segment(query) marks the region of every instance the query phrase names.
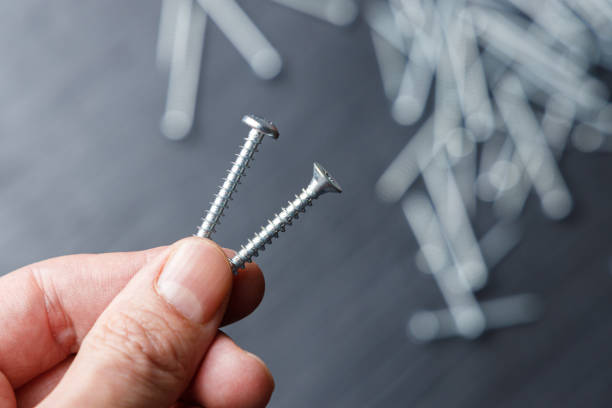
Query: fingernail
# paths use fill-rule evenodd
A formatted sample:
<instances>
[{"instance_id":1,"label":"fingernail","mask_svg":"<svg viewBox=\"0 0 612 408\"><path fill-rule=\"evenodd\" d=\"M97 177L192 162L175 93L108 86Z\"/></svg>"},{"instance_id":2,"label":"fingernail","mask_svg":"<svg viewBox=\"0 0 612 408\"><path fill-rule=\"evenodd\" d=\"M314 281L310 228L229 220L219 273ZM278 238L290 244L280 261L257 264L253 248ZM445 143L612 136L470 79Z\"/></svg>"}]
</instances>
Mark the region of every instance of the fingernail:
<instances>
[{"instance_id":1,"label":"fingernail","mask_svg":"<svg viewBox=\"0 0 612 408\"><path fill-rule=\"evenodd\" d=\"M202 239L196 238L190 238L180 243L178 247L170 256L157 282L158 293L170 304L185 317L194 322L202 324L208 322L221 313L220 309L229 293L231 286L231 273L226 259L221 251L210 243Z\"/></svg>"}]
</instances>

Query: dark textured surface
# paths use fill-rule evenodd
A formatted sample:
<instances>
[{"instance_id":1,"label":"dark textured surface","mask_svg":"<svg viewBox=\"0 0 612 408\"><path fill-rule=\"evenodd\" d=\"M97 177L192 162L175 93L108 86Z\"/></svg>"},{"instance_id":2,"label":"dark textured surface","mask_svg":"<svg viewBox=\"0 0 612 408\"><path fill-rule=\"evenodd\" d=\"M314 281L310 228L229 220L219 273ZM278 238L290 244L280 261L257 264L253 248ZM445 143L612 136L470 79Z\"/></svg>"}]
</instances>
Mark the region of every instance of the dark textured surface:
<instances>
[{"instance_id":1,"label":"dark textured surface","mask_svg":"<svg viewBox=\"0 0 612 408\"><path fill-rule=\"evenodd\" d=\"M373 194L374 181L413 132L392 123L383 94L367 30L362 23L343 30L308 18L268 2L241 2L286 60L285 70L275 82L259 81L215 26L208 25L195 133L183 143L172 143L159 136L158 122L164 103L166 79L154 66L159 2L135 1L53 1L25 0L0 4L0 274L44 258L71 253L140 249L165 244L192 233L247 129L239 122L243 113L254 112L276 121L282 135L278 141L266 140L215 238L223 245L235 248L309 180L313 160L320 161L339 179L346 193L323 198L258 260L266 274L268 294L255 314L227 330L239 344L264 358L278 381L271 407L339 406L343 407L606 406L611 399L612 282L608 262L612 247L611 187L612 161L609 156L569 151L561 166L578 204L574 215L562 224L547 221L531 198L524 218L527 234L515 252L493 272L492 281L480 298L527 292L542 294L547 313L539 324L489 334L475 342L452 341L417 347L405 336L405 322L412 310L443 305L432 279L416 271L412 259L416 244L399 208L379 204Z\"/></svg>"}]
</instances>

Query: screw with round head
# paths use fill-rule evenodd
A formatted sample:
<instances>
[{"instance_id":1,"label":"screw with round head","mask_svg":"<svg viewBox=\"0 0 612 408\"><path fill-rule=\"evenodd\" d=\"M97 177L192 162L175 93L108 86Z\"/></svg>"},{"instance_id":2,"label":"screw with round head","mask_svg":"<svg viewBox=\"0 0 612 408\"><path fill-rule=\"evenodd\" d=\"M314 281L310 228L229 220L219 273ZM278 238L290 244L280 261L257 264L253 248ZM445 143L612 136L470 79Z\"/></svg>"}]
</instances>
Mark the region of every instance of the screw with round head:
<instances>
[{"instance_id":1,"label":"screw with round head","mask_svg":"<svg viewBox=\"0 0 612 408\"><path fill-rule=\"evenodd\" d=\"M279 136L279 132L274 124L266 120L255 115L245 115L242 119L243 123L247 124L251 129L242 147L223 182L210 207L197 231L196 236L200 237L209 238L215 230L224 211L227 207L236 188L253 158L257 148L265 136L269 136L276 140Z\"/></svg>"},{"instance_id":2,"label":"screw with round head","mask_svg":"<svg viewBox=\"0 0 612 408\"><path fill-rule=\"evenodd\" d=\"M276 126L271 122L265 119L253 114L250 114L243 116L242 121L243 122L254 130L263 135L267 135L272 137L273 139L277 139L279 136L279 132Z\"/></svg>"},{"instance_id":3,"label":"screw with round head","mask_svg":"<svg viewBox=\"0 0 612 408\"><path fill-rule=\"evenodd\" d=\"M294 200L290 201L286 207L282 208L280 212L262 228L260 232L254 234L253 238L248 240L247 244L242 246L240 250L230 261L232 269L234 273L246 263L251 261L253 257L257 256L259 251L263 251L266 244L270 244L273 238L277 238L279 233L285 230L286 226L292 224L293 219L297 219L300 212L305 212L307 206L312 205L312 201L321 195L330 192L341 193L342 189L338 183L320 164L315 162L313 166L313 176L310 182Z\"/></svg>"}]
</instances>

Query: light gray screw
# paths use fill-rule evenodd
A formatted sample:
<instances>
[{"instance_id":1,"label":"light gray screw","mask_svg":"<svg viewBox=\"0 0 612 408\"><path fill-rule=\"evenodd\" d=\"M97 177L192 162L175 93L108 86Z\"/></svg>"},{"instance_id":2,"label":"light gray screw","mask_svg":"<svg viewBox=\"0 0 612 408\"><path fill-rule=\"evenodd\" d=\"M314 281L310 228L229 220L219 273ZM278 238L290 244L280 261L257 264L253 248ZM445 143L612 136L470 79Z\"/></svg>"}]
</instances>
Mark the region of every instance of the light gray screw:
<instances>
[{"instance_id":1,"label":"light gray screw","mask_svg":"<svg viewBox=\"0 0 612 408\"><path fill-rule=\"evenodd\" d=\"M355 20L358 15L359 8L354 0L310 0L306 1L300 0L272 0L281 5L323 20L334 25L343 26L351 24Z\"/></svg>"},{"instance_id":2,"label":"light gray screw","mask_svg":"<svg viewBox=\"0 0 612 408\"><path fill-rule=\"evenodd\" d=\"M543 305L540 298L532 294L519 294L481 302L480 306L485 317L485 323L483 330L492 330L527 324L535 322L540 318L543 312ZM458 329L448 308L440 310L425 310L414 313L409 320L407 327L408 334L417 342L428 342L455 337L465 337Z\"/></svg>"},{"instance_id":3,"label":"light gray screw","mask_svg":"<svg viewBox=\"0 0 612 408\"><path fill-rule=\"evenodd\" d=\"M198 0L198 4L207 12L218 27L247 62L256 75L263 79L271 79L277 76L281 71L283 63L280 54L271 44L235 0Z\"/></svg>"},{"instance_id":4,"label":"light gray screw","mask_svg":"<svg viewBox=\"0 0 612 408\"><path fill-rule=\"evenodd\" d=\"M258 146L266 135L271 136L274 140L280 136L278 130L274 124L262 118L251 114L243 116L242 121L252 128L245 140L245 141L219 191L216 195L209 209L197 231L196 236L205 238L209 238L215 230L215 226L218 224L223 212L227 207L231 197L249 165Z\"/></svg>"},{"instance_id":5,"label":"light gray screw","mask_svg":"<svg viewBox=\"0 0 612 408\"><path fill-rule=\"evenodd\" d=\"M334 192L341 193L342 189L332 176L319 164L315 162L313 165L313 176L310 182L294 200L289 202L288 206L284 208L271 220L257 233L249 240L247 244L242 246L240 250L230 261L234 273L246 263L251 261L253 257L257 256L259 251L263 251L266 244L270 244L273 238L278 237L279 232L284 231L287 225L291 225L293 220L298 218L299 212L305 212L306 207L312 205L312 201L321 195L328 192Z\"/></svg>"},{"instance_id":6,"label":"light gray screw","mask_svg":"<svg viewBox=\"0 0 612 408\"><path fill-rule=\"evenodd\" d=\"M176 20L172 40L171 57L169 63L169 76L165 111L160 122L160 130L168 139L176 141L186 138L192 129L196 105L199 80L207 18L206 13L196 4L191 0L182 0L177 3ZM160 58L165 58L163 49L164 45L160 45ZM161 36L169 33L163 33L160 25L160 42L163 42Z\"/></svg>"}]
</instances>

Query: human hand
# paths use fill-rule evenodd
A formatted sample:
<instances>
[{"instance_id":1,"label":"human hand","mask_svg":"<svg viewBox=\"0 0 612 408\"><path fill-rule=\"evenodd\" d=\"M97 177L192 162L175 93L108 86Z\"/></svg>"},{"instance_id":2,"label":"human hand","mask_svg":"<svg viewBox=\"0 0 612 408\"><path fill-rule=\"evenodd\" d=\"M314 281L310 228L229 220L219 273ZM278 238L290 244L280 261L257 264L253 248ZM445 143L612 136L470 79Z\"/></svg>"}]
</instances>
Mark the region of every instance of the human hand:
<instances>
[{"instance_id":1,"label":"human hand","mask_svg":"<svg viewBox=\"0 0 612 408\"><path fill-rule=\"evenodd\" d=\"M41 407L166 407L190 406L221 407L257 407L266 405L274 388L274 382L265 364L257 357L241 349L228 337L219 331L217 327L243 318L254 310L263 297L264 281L261 271L255 264L250 264L236 276L232 276L226 253L212 241L199 238L187 238L172 245L139 252L64 256L29 265L0 278L0 407L29 407L40 403Z\"/></svg>"}]
</instances>

